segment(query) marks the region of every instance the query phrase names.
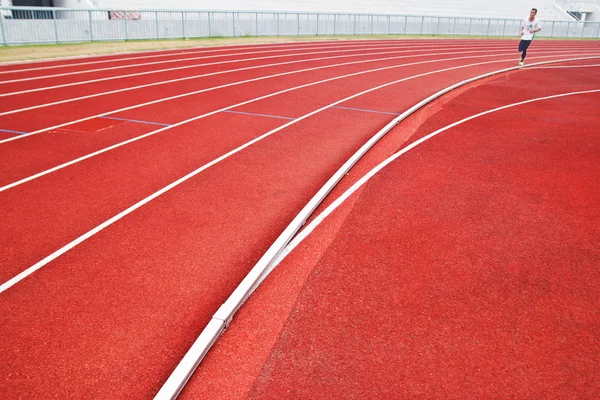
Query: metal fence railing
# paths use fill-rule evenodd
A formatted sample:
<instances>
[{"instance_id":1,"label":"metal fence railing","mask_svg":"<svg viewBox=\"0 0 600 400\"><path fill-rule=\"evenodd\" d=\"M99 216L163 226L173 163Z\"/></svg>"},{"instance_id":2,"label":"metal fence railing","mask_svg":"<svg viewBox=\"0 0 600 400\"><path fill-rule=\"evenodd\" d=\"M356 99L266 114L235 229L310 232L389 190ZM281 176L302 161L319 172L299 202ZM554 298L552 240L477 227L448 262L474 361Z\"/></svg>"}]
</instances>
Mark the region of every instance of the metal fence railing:
<instances>
[{"instance_id":1,"label":"metal fence railing","mask_svg":"<svg viewBox=\"0 0 600 400\"><path fill-rule=\"evenodd\" d=\"M354 35L391 34L428 35L432 34L486 36L518 36L521 19L468 18L435 16L350 14L336 13L312 13L185 10L145 10L73 9L37 7L9 7L0 9L0 45L154 39L249 36ZM548 21L544 25L539 37L600 38L600 22Z\"/></svg>"},{"instance_id":2,"label":"metal fence railing","mask_svg":"<svg viewBox=\"0 0 600 400\"><path fill-rule=\"evenodd\" d=\"M555 0L554 3L557 7L566 12L591 12L600 11L600 0Z\"/></svg>"}]
</instances>

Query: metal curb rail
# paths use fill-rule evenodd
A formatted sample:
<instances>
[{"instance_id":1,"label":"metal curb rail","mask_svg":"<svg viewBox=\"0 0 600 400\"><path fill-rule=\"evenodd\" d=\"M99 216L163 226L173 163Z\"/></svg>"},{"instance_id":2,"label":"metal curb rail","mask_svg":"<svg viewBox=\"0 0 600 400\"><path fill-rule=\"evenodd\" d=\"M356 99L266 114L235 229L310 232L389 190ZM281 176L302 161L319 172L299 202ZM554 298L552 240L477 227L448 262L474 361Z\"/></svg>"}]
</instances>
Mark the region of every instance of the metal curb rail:
<instances>
[{"instance_id":1,"label":"metal curb rail","mask_svg":"<svg viewBox=\"0 0 600 400\"><path fill-rule=\"evenodd\" d=\"M432 95L418 103L394 119L378 132L368 141L349 159L338 170L302 209L274 242L230 296L220 307L154 398L154 400L171 400L176 399L202 360L220 336L229 325L235 314L247 299L275 267L274 262L294 236L312 214L317 207L357 161L386 134L400 122L430 102L455 89L466 84L495 75L520 69L521 67L517 66L491 72L456 83ZM532 64L528 66L534 66L562 62L600 58L600 56L586 57L547 61Z\"/></svg>"}]
</instances>

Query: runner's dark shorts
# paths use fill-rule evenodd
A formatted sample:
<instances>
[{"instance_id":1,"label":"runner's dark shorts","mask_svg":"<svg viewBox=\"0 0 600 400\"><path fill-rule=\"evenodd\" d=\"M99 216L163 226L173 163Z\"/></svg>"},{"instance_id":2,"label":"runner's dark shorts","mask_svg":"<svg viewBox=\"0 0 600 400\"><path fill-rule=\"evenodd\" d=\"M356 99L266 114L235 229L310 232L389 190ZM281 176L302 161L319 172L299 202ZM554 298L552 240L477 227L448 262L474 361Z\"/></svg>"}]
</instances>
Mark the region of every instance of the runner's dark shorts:
<instances>
[{"instance_id":1,"label":"runner's dark shorts","mask_svg":"<svg viewBox=\"0 0 600 400\"><path fill-rule=\"evenodd\" d=\"M527 50L532 41L530 40L521 40L519 43L519 52L522 52Z\"/></svg>"}]
</instances>

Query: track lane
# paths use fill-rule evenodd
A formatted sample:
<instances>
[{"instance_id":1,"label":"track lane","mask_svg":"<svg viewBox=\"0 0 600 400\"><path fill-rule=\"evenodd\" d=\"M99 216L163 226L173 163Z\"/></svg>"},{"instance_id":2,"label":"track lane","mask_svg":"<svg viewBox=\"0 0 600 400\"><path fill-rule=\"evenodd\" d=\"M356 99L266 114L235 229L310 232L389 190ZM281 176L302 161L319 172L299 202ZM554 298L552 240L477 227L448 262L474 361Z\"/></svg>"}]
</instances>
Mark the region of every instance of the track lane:
<instances>
[{"instance_id":1,"label":"track lane","mask_svg":"<svg viewBox=\"0 0 600 400\"><path fill-rule=\"evenodd\" d=\"M598 297L597 273L585 259L576 257L584 279L573 279L560 262L543 263L559 280L549 283L544 273L519 267L532 261L528 258L510 266L519 270L527 289L510 287L511 274L497 287L488 289L494 298L485 299L487 291L473 293L473 286L503 272L501 268L464 275L452 263L440 264L444 254L452 253L447 242L468 238L462 245L474 254L463 263L484 266L476 261L486 249L498 247L498 239L475 240L468 235L493 227L516 246L492 251L503 261L529 254L549 260L543 251L569 259L578 252L578 236L585 242L599 232L589 218L580 226L580 212L598 219L597 180L589 180L597 168L593 129L598 94L554 100L513 111L516 115L475 120L463 129L448 131L402 157L375 178L337 210L283 262L248 302L191 380L181 398L218 398L220 393L227 398L275 398L282 394L311 398L310 387L339 396L384 397L383 388L391 388L399 398L412 398L415 390L435 390L440 397L461 398L477 393L490 397L509 394L551 398L576 395L593 398L600 390L589 380L569 377L593 377L599 366L590 356L598 345L587 332L598 332L596 307L589 302ZM555 83L568 87L565 75L538 76L539 71L522 70L495 78L492 85L468 91L441 108L434 103L426 114L431 123L450 119L456 110L478 112L487 107L482 99L497 101L550 94ZM519 244L519 231L519 227L532 223L535 232L540 222L549 235ZM506 312L509 323L489 329L479 323ZM562 303L546 302L538 284L568 300ZM521 295L525 297L516 309L504 309L502 300ZM555 243L558 227L568 226L573 236L560 243ZM502 334L520 327L526 346ZM500 365L503 372L487 374L499 363L519 364L518 370ZM405 301L392 312L380 312L401 296ZM418 341L428 337L436 347L434 353L422 347ZM505 357L487 356L490 350L509 347ZM376 367L377 384L360 380ZM474 175L484 175L498 168L496 179L470 179ZM478 329L477 342L486 344L474 353L473 329ZM484 374L467 386L464 374ZM472 209L467 198L480 198L481 207ZM515 191L526 198L525 205L515 205ZM577 324L554 323L564 318L575 317ZM566 346L552 334L565 331ZM599 74L588 81L588 88L597 87ZM546 202L558 199L559 208L546 208ZM430 133L432 127L422 126L417 137ZM481 167L455 167L475 160ZM520 380L519 371L539 379ZM539 189L544 200L530 203ZM452 220L453 235L443 235ZM500 127L501 141L490 135ZM427 258L432 266L416 269ZM564 154L556 163L552 150ZM449 268L462 277L453 281ZM522 214L528 206L540 212ZM334 379L343 383L324 389ZM360 382L356 387L344 386L344 382ZM447 291L452 282L462 289ZM485 187L496 194L485 198ZM519 222L510 217L515 213L523 217ZM499 211L506 202L511 212ZM496 220L487 226L486 214ZM548 118L546 114L561 115L560 119ZM499 180L506 189L492 186ZM319 245L334 240L330 247ZM461 348L452 353L453 343ZM483 299L486 306L474 306ZM538 218L540 213L553 222ZM556 368L558 359L565 368ZM401 263L407 268L391 268ZM499 147L505 154L493 152ZM407 336L416 340L407 344Z\"/></svg>"},{"instance_id":2,"label":"track lane","mask_svg":"<svg viewBox=\"0 0 600 400\"><path fill-rule=\"evenodd\" d=\"M235 147L229 140L236 137L235 126L223 130L222 136L214 139L221 144L218 151L212 151L203 144L206 139L198 132L212 131L221 125L219 114L172 129L170 133L152 136L53 173L0 193L0 198L6 215L2 229L7 239L3 246L12 255L1 267L1 277L3 282L58 248L134 203L168 184L193 169L193 165L184 162L189 159L199 165ZM316 98L313 86L261 100L267 110L270 104L289 104L284 98L292 99L290 103L303 104L305 113L344 97L381 84L399 79L398 72L383 71L365 78L361 75L344 79L344 86L335 81L319 85L321 95ZM463 76L472 76L473 71L498 69L503 63L492 63L477 67L464 69ZM460 65L464 60L433 63L426 68L431 71ZM402 74L407 77L425 70L423 64L404 68ZM235 97L245 95L237 91L222 98L223 104L230 105ZM51 226L53 234L43 237L31 236L32 232L47 230ZM155 164L156 153L165 158L167 164ZM72 185L78 186L77 196L71 195ZM408 108L410 103L402 103L403 99L398 99L399 105ZM293 114L273 114L291 117L300 116L297 112ZM422 87L422 96L429 94L429 89ZM253 98L258 88L249 88ZM55 210L69 210L68 213L51 211L48 206ZM218 106L216 97L212 100L214 108ZM72 182L67 187L61 182ZM450 79L458 79L455 74ZM278 126L284 123L277 121Z\"/></svg>"},{"instance_id":3,"label":"track lane","mask_svg":"<svg viewBox=\"0 0 600 400\"><path fill-rule=\"evenodd\" d=\"M3 184L8 183L32 173L40 171L35 162L29 163L22 163L23 157L36 159L41 156L43 165L49 165L48 159L52 159L58 162L68 159L82 153L77 144L84 143L85 149L89 149L89 144L85 136L77 135L76 130L90 131L87 122L73 125L69 128L75 132L61 131L60 140L55 142L49 140L41 135L28 136L12 142L5 143L0 146L0 152L7 161L2 167ZM217 92L220 96L216 97L209 92L184 98L169 101L168 114L165 113L165 107L162 103L111 115L115 117L166 123L174 123L217 109L221 106L227 106L236 102L229 101L230 98L244 100L255 98L262 94L268 94L271 87L255 83L246 83L240 88L235 87L222 89ZM320 71L315 70L271 80L274 89L284 89L295 83L305 84L309 79L320 78L328 79L335 76L341 68L356 72L360 68L372 68L378 65L393 65L394 60L390 60L383 63L371 63L341 66ZM410 59L399 59L406 64L410 64ZM423 62L424 57L419 57L417 62ZM438 64L437 60L430 65ZM215 84L214 78L210 83ZM107 123L103 121L101 126ZM241 94L246 97L240 98ZM432 58L438 56L428 56ZM193 103L193 107L188 106Z\"/></svg>"},{"instance_id":4,"label":"track lane","mask_svg":"<svg viewBox=\"0 0 600 400\"><path fill-rule=\"evenodd\" d=\"M245 79L271 79L282 73L291 74L296 73L305 75L311 68L300 68L289 65L271 67L273 75L257 75L261 71L252 70L240 71L233 75L223 76L219 75L186 81L175 82L164 87L159 93L152 87L146 87L133 91L127 97L117 93L104 96L87 98L77 101L77 107L74 111L70 102L56 104L51 107L36 108L22 111L17 113L11 111L0 116L0 124L6 129L20 130L26 126L25 122L29 122L29 132L39 132L50 127L71 122L75 118L85 118L99 114L88 111L91 110L105 112L109 112L115 109L114 105L118 105L117 109L127 107L134 107L149 101L166 101L172 96L181 96L193 95L195 91L190 89L200 90L209 87L215 87L215 85L207 86L208 83L232 84L226 80L238 78L237 84L243 84ZM325 65L313 68L327 69L350 64L358 65L379 60L350 61ZM402 55L395 58L407 58L411 56ZM431 53L442 55L449 52ZM391 59L394 57L383 57L380 59ZM477 50L472 53L477 55ZM70 112L65 109L70 108ZM65 111L60 110L64 107Z\"/></svg>"},{"instance_id":5,"label":"track lane","mask_svg":"<svg viewBox=\"0 0 600 400\"><path fill-rule=\"evenodd\" d=\"M17 72L49 70L66 67L77 67L121 61L138 60L156 57L157 58L174 56L178 56L188 53L194 54L236 50L241 48L243 49L262 48L271 44L265 44L262 46L247 45L235 46L226 46L178 48L159 50L138 51L91 56L87 55L68 57L63 57L55 59L10 62L0 64L0 74ZM277 46L275 43L271 45Z\"/></svg>"},{"instance_id":6,"label":"track lane","mask_svg":"<svg viewBox=\"0 0 600 400\"><path fill-rule=\"evenodd\" d=\"M265 48L276 49L293 47L298 48L331 45L336 46L366 43L422 43L424 39L378 39L364 38L362 39L336 40L308 41L294 41L278 43L202 46L187 48L179 48L159 50L152 50L91 56L79 56L48 60L23 61L0 64L0 75L16 72L51 70L64 67L77 67L121 61L135 60L176 56L195 54L207 54L234 51L260 50ZM496 43L507 42L503 40L455 39L438 39L434 42L441 43L459 42L464 43Z\"/></svg>"},{"instance_id":7,"label":"track lane","mask_svg":"<svg viewBox=\"0 0 600 400\"><path fill-rule=\"evenodd\" d=\"M217 57L204 56L184 59L178 64L156 68L157 63L147 64L133 64L128 66L134 70L123 71L110 68L106 69L87 70L73 75L69 73L64 76L58 75L47 75L45 80L41 77L12 81L6 78L0 80L0 94L7 97L12 93L18 93L25 90L42 91L57 86L69 87L69 85L81 85L99 80L110 81L112 77L116 78L125 78L137 74L141 76L145 74L154 74L161 71L168 71L183 70L201 64L236 62L239 57L228 60L224 59L225 55L221 55ZM499 48L504 47L513 48L512 43L448 43L441 47L438 43L424 42L419 44L387 43L384 48L390 48L395 47L408 49L413 48L427 48L434 49L439 48L466 47L472 48L489 47ZM344 47L320 47L299 49L292 51L280 53L282 57L291 56L302 53L323 54L329 51L339 53L350 53L368 48L373 49L382 48L382 44L367 44ZM255 54L250 52L239 53L245 59L261 59L278 58L277 54L273 55L269 50L266 55L261 52ZM549 48L564 50L574 47L571 45L552 43L553 44L538 46L543 50ZM43 82L52 79L47 84ZM176 62L173 60L168 63Z\"/></svg>"},{"instance_id":8,"label":"track lane","mask_svg":"<svg viewBox=\"0 0 600 400\"><path fill-rule=\"evenodd\" d=\"M0 72L1 81L21 80L25 81L42 79L55 78L62 76L79 75L85 76L86 74L103 71L116 71L120 70L125 71L125 69L152 65L166 65L172 63L206 59L221 59L234 56L247 55L262 55L291 52L313 49L313 50L334 48L341 49L348 49L372 46L389 43L385 41L355 41L344 43L329 43L321 44L317 42L313 42L309 45L293 46L295 45L277 47L267 46L256 48L240 48L239 51L227 51L216 49L208 52L204 51L197 54L180 55L179 53L172 58L166 59L150 60L127 62L120 62L110 63L115 65L103 66L87 68L77 68L73 71L69 68L49 71L49 72L30 71L30 70ZM416 43L398 41L396 44L411 46ZM478 45L475 41L473 44Z\"/></svg>"},{"instance_id":9,"label":"track lane","mask_svg":"<svg viewBox=\"0 0 600 400\"><path fill-rule=\"evenodd\" d=\"M299 63L328 59L341 61L356 59L373 55L400 55L404 53L422 53L431 52L431 48L416 47L411 49L395 46L365 48L354 51L341 51L337 50L301 53L295 53L283 56L251 57L222 62L208 62L196 63L186 66L159 70L153 69L147 72L105 77L100 75L94 80L70 83L63 80L52 80L53 89L45 88L28 90L22 83L1 85L0 91L4 90L0 97L6 99L0 106L0 113L89 95L98 95L116 90L131 90L137 86L154 84L161 85L177 79L184 80L194 79L194 76L210 73L231 71L233 72L246 68L286 64ZM437 52L444 50L450 51L457 50L498 50L498 46L490 47L481 46L477 47L454 46L436 50Z\"/></svg>"},{"instance_id":10,"label":"track lane","mask_svg":"<svg viewBox=\"0 0 600 400\"><path fill-rule=\"evenodd\" d=\"M137 74L153 74L157 72L183 70L193 68L198 65L235 63L239 60L272 59L291 57L304 54L309 55L325 54L330 53L349 54L371 49L384 48L407 48L428 47L432 48L437 45L408 46L401 44L388 45L384 47L374 44L366 44L344 47L325 47L319 46L312 48L294 49L277 51L273 50L268 50L256 52L243 52L235 54L223 54L216 56L203 56L150 63L133 64L122 67L115 67L87 70L70 73L40 76L21 79L11 79L5 76L0 82L0 92L7 95L11 92L30 89L39 90L61 84L78 83L84 84L86 82L101 79L109 80L111 78L135 76ZM464 47L478 47L476 44ZM127 71L121 70L126 67ZM463 46L453 45L457 47Z\"/></svg>"},{"instance_id":11,"label":"track lane","mask_svg":"<svg viewBox=\"0 0 600 400\"><path fill-rule=\"evenodd\" d=\"M58 66L53 66L50 71L45 71L45 68L37 69L29 69L0 71L0 77L5 81L16 79L38 79L48 77L57 77L62 75L83 74L100 71L121 69L145 65L154 65L167 64L180 61L209 58L216 58L229 57L233 55L252 54L261 54L290 51L299 50L305 48L321 48L325 49L331 46L326 45L313 44L306 46L275 46L243 47L232 49L215 47L203 50L183 53L178 52L157 57L142 57L146 60L141 61L138 57L130 59L113 61L109 60L104 61L113 65L94 66L90 67L95 62L72 65ZM337 44L341 47L352 47L352 44ZM79 68L81 64L86 66L83 68Z\"/></svg>"},{"instance_id":12,"label":"track lane","mask_svg":"<svg viewBox=\"0 0 600 400\"><path fill-rule=\"evenodd\" d=\"M77 250L83 252L74 260L72 252L23 286L19 285L2 294L2 315L13 315L0 329L13 332L27 320L32 334L47 343L41 359L22 347L27 336L12 335L14 342L6 343L9 349L20 350L21 355L9 354L2 367L16 372L7 393L30 393L34 395L78 396L89 391L97 398L131 397L140 392L151 394L178 356L168 348L156 354L157 343L180 341L180 335L206 322L206 315L197 314L194 307L179 315L194 326L176 328L181 321L170 321L176 310L185 304L195 304L214 309L222 298L219 294L224 287L232 288L260 251L277 234L280 218L290 218L290 202L293 210L314 189L315 181L326 178L331 162L341 161L354 147L348 135L356 135L363 125L345 119L337 122L347 136L320 130L320 122L297 128L260 148L239 154L237 161L207 170L208 175L188 183L154 202L152 209L144 207L130 219L116 223L107 235L100 234ZM59 376L65 376L63 368L67 360L79 388L71 386ZM77 316L77 321L67 321L48 309L65 310ZM79 331L80 339L75 346L67 345L70 337L64 330ZM34 379L18 380L19 372L35 368ZM46 300L37 306L34 293L43 286ZM97 376L97 380L79 383L79 374ZM21 311L16 315L7 307L18 303ZM98 245L113 248L110 252L98 252ZM305 163L308 156L313 160L310 167L297 168ZM151 361L151 366L142 372L138 367ZM94 315L98 309L113 310L101 315ZM307 141L306 128L315 133ZM77 330L76 326L88 326L94 329ZM253 215L238 212L253 209ZM43 279L44 285L33 284L39 279ZM61 305L64 300L70 305L63 309ZM130 304L121 311L119 304ZM248 117L235 114L234 119ZM221 252L225 248L229 249L226 256ZM157 300L148 304L147 297ZM293 188L285 187L291 180ZM145 333L137 332L143 325ZM371 125L372 118L364 120ZM293 171L292 175L281 171Z\"/></svg>"},{"instance_id":13,"label":"track lane","mask_svg":"<svg viewBox=\"0 0 600 400\"><path fill-rule=\"evenodd\" d=\"M162 165L168 174L158 171L152 184L157 185L148 187L145 179L148 159L152 159L155 149L153 143L172 140L168 135L165 137L149 138L142 142L134 143L131 148L116 149L114 155L109 155L106 162L104 155L57 172L29 183L22 189L17 188L9 189L2 198L7 207L7 215L5 222L6 238L12 231L12 237L6 240L6 249L15 257L2 268L5 279L19 272L25 265L30 264L78 235L78 232L89 230L93 226L115 214L114 210L126 208L136 196L141 198L174 180L172 172L176 171L181 177L187 170L178 170L176 166L181 160L182 154L177 152L171 156L173 164L169 167ZM198 147L196 129L202 130L207 128L195 124L183 129L184 135L177 131L177 140L192 140L185 148L192 151L194 156L199 156L193 148ZM82 183L79 197L70 196L67 192L60 194L55 191L65 181ZM51 194L54 206L61 210L68 210L76 218L85 217L87 222L79 219L71 223L70 217L45 209L42 205ZM53 234L42 239L43 243L30 236L31 232L40 231L45 226L52 226ZM126 191L133 191L137 182L145 184L139 187L142 191L132 197L119 198ZM337 84L330 84L329 88L325 87L325 91L336 96L342 95ZM318 106L311 90L305 90L307 100ZM30 197L26 193L35 193L36 189L48 194L41 197L37 196ZM451 72L449 76L450 82L465 78ZM493 63L479 67L489 70L497 69ZM359 91L361 87L343 86L350 91ZM163 153L169 151L165 145L157 145ZM114 169L128 171L127 175L121 176ZM91 187L86 187L82 182L97 182ZM272 103L283 104L279 99L269 99ZM295 103L303 103L302 97L295 97ZM384 75L379 78L387 82L390 78ZM19 204L18 209L11 210L10 206ZM365 85L373 85L375 81L371 80ZM135 173L143 174L136 179ZM23 243L18 243L24 238L28 239ZM207 118L206 123L210 125L211 120ZM403 101L413 101L412 97ZM354 84L364 85L363 81ZM35 190L29 188L32 183ZM93 201L93 206L86 198ZM70 185L66 190L71 191ZM103 181L108 183L98 184Z\"/></svg>"}]
</instances>

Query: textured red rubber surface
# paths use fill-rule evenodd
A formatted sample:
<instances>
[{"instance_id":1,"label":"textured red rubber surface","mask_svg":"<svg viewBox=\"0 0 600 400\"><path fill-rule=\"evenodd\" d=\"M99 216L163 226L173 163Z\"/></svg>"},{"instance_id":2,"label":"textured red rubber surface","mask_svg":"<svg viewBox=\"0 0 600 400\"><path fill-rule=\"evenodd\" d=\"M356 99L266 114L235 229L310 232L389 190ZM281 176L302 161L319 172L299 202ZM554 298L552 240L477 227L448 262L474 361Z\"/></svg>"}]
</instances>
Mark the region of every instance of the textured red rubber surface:
<instances>
[{"instance_id":1,"label":"textured red rubber surface","mask_svg":"<svg viewBox=\"0 0 600 400\"><path fill-rule=\"evenodd\" d=\"M442 133L399 158L338 209L278 267L242 310L189 383L182 398L314 398L326 393L328 398L412 398L419 396L442 398L597 398L600 392L597 380L600 364L596 355L600 349L598 247L600 213L599 154L597 109L599 93L529 104L489 115ZM420 126L410 139L420 137L446 124L491 107L568 90L570 81L574 90L600 88L600 76L596 70L524 70L492 79L445 102L428 106L418 118Z\"/></svg>"},{"instance_id":2,"label":"textured red rubber surface","mask_svg":"<svg viewBox=\"0 0 600 400\"><path fill-rule=\"evenodd\" d=\"M364 142L395 116L377 111L400 113L435 91L466 78L513 65L513 60L436 74L406 82L339 104L360 111L340 108L329 109L297 123L210 168L119 221L0 294L0 333L3 338L0 360L0 391L10 397L57 398L130 398L153 396L214 312L295 214L329 177ZM238 107L235 111L264 115L221 113L147 138L0 193L2 251L0 261L1 283L134 203L215 158L289 120L263 116L298 117L363 90L419 73L468 63L464 60L408 67L339 80ZM98 119L1 145L4 184L97 149L154 129L148 125ZM280 89L367 68L354 66L274 80L175 101L161 107L146 107L115 115L120 118L172 123ZM313 266L297 263L304 276L291 278L292 286L282 287L281 315L263 324L264 341L253 347L267 352L247 359L255 365L237 390L246 393L255 384L254 395L275 395L285 387L267 387L258 375L276 338L271 336L285 321ZM56 107L10 120L29 131L63 121L171 94L166 90L88 103L80 109ZM371 153L384 156L403 143L423 133L418 123ZM318 255L339 239L336 233L348 221L336 216L339 222L326 230ZM219 371L208 379L211 383L227 378L232 386L236 380ZM226 78L213 79L205 85L230 82ZM393 192L388 190L378 194L380 202ZM350 178L365 168L364 164L351 171ZM546 50L531 53L532 60ZM475 107L486 105L474 98ZM318 297L336 290L333 286ZM357 241L354 250L363 251ZM237 343L240 350L248 343Z\"/></svg>"}]
</instances>

